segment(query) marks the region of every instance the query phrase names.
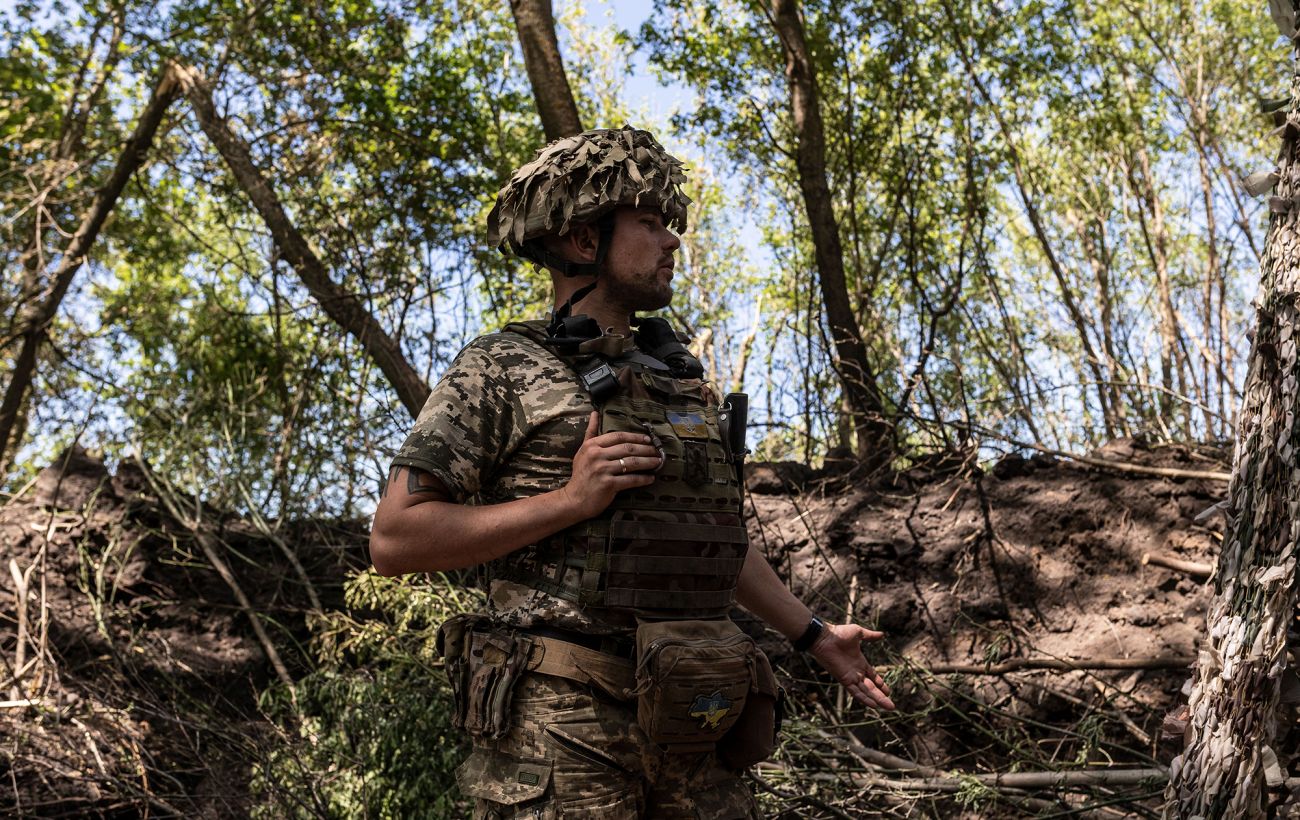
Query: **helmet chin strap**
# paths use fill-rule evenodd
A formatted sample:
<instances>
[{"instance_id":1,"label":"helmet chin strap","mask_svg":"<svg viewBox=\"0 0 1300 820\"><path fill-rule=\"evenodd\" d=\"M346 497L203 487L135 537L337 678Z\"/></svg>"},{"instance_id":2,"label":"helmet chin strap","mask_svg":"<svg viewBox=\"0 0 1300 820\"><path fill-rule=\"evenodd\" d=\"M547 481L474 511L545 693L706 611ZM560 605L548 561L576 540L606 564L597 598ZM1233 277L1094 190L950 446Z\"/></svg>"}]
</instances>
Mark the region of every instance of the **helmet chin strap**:
<instances>
[{"instance_id":1,"label":"helmet chin strap","mask_svg":"<svg viewBox=\"0 0 1300 820\"><path fill-rule=\"evenodd\" d=\"M566 318L570 316L575 305L593 291L599 283L599 279L610 244L614 228L613 213L608 213L598 220L599 233L594 261L589 263L574 262L551 252L536 242L528 243L529 258L538 263L559 271L566 277L589 275L595 277L591 283L578 289L557 309L553 310L548 328L551 335L556 335Z\"/></svg>"}]
</instances>

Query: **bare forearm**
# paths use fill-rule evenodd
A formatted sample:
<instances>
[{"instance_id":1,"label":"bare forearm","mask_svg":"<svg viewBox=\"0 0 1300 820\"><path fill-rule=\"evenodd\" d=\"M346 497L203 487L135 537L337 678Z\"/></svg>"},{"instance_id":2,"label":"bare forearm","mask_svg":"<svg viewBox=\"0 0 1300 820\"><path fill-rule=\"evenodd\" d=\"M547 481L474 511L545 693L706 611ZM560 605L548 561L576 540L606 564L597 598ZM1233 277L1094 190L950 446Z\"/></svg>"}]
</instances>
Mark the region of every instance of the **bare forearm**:
<instances>
[{"instance_id":1,"label":"bare forearm","mask_svg":"<svg viewBox=\"0 0 1300 820\"><path fill-rule=\"evenodd\" d=\"M372 560L380 574L390 575L458 569L486 562L538 541L584 519L582 514L567 503L562 491L558 491L493 505L471 506L448 501L432 500L395 510L384 516L377 515L371 537Z\"/></svg>"},{"instance_id":2,"label":"bare forearm","mask_svg":"<svg viewBox=\"0 0 1300 820\"><path fill-rule=\"evenodd\" d=\"M862 641L876 641L884 637L882 633L850 624L826 625L808 651L812 657L850 692L855 699L874 708L891 710L896 707L889 697L889 687L864 657L861 647ZM739 603L793 642L804 634L810 623L811 611L794 596L759 552L751 546L738 581L737 596Z\"/></svg>"},{"instance_id":3,"label":"bare forearm","mask_svg":"<svg viewBox=\"0 0 1300 820\"><path fill-rule=\"evenodd\" d=\"M808 626L811 616L809 608L800 601L781 580L759 550L751 546L738 580L737 595L738 602L746 609L792 641L800 637Z\"/></svg>"},{"instance_id":4,"label":"bare forearm","mask_svg":"<svg viewBox=\"0 0 1300 820\"><path fill-rule=\"evenodd\" d=\"M663 463L649 436L622 432L598 434L599 415L592 412L583 443L574 457L571 479L562 487L544 494L486 506L465 505L453 502L447 488L429 472L404 466L394 466L377 509L370 542L372 560L378 572L389 575L459 569L493 560L601 513L620 491L647 486L654 482L654 473Z\"/></svg>"}]
</instances>

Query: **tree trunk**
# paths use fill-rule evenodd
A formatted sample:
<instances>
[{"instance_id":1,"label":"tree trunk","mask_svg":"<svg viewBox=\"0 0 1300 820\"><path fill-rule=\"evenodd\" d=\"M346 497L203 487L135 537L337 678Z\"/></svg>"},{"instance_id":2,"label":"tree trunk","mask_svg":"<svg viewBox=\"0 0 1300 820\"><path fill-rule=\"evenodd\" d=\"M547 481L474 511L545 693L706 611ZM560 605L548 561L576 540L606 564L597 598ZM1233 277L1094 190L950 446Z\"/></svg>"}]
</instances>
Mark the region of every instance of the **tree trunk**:
<instances>
[{"instance_id":1,"label":"tree trunk","mask_svg":"<svg viewBox=\"0 0 1300 820\"><path fill-rule=\"evenodd\" d=\"M1162 391L1157 400L1161 417L1172 426L1176 412L1173 400L1175 396L1190 400L1185 382L1184 360L1179 357L1179 338L1168 263L1168 235L1165 227L1163 205L1153 183L1149 156L1139 133L1139 144L1129 165L1129 179L1137 199L1137 213L1139 225L1147 251L1156 275L1156 292L1159 318L1158 329L1161 340L1160 366ZM1186 408L1176 411L1182 418L1185 438L1191 439L1189 423L1191 413ZM1146 220L1149 212L1151 223Z\"/></svg>"},{"instance_id":2,"label":"tree trunk","mask_svg":"<svg viewBox=\"0 0 1300 820\"><path fill-rule=\"evenodd\" d=\"M1098 405L1108 428L1116 427L1116 414L1111 404L1108 386L1112 377L1102 371L1102 359L1095 350L1089 331L1091 324L1084 314L1065 267L1057 257L1036 203L1035 187L1016 147L1015 132L1003 115L999 100L995 100L979 75L972 56L965 49L960 41L953 41L969 77L995 119L1007 150L1015 183L1035 238L1060 289L1062 302L1079 338L1082 351L1082 365L1077 367L1083 380L1087 378L1084 367L1090 372L1096 387Z\"/></svg>"},{"instance_id":3,"label":"tree trunk","mask_svg":"<svg viewBox=\"0 0 1300 820\"><path fill-rule=\"evenodd\" d=\"M556 35L551 0L511 0L510 4L518 32L526 68L546 138L551 141L581 133L583 129L577 107L567 79Z\"/></svg>"},{"instance_id":4,"label":"tree trunk","mask_svg":"<svg viewBox=\"0 0 1300 820\"><path fill-rule=\"evenodd\" d=\"M132 133L125 144L112 173L97 195L68 244L49 280L48 290L40 300L22 305L23 315L17 325L21 346L13 362L11 376L0 406L0 474L4 471L19 443L14 434L24 409L24 400L32 382L41 349L47 340L50 327L75 275L83 264L100 230L133 173L141 166L166 111L179 94L176 79L171 70L166 70L157 84Z\"/></svg>"},{"instance_id":5,"label":"tree trunk","mask_svg":"<svg viewBox=\"0 0 1300 820\"><path fill-rule=\"evenodd\" d=\"M1290 114L1277 169L1280 175L1263 255L1256 330L1238 424L1226 530L1209 612L1205 646L1199 654L1196 681L1189 699L1191 713L1186 750L1173 761L1168 792L1171 815L1179 818L1206 817L1264 818L1267 785L1279 785L1284 776L1274 751L1281 680L1287 666L1287 629L1292 620L1297 594L1296 571L1300 526L1300 469L1296 467L1300 432L1294 420L1300 411L1295 333L1300 306L1300 147L1300 75L1292 78Z\"/></svg>"},{"instance_id":6,"label":"tree trunk","mask_svg":"<svg viewBox=\"0 0 1300 820\"><path fill-rule=\"evenodd\" d=\"M813 241L816 265L820 276L821 292L844 394L850 406L858 456L873 467L889 462L894 452L893 425L885 408L849 296L842 247L826 173L824 126L820 114L816 74L808 50L797 0L772 0L772 20L785 54L793 120L797 139L796 164Z\"/></svg>"},{"instance_id":7,"label":"tree trunk","mask_svg":"<svg viewBox=\"0 0 1300 820\"><path fill-rule=\"evenodd\" d=\"M235 179L263 218L282 257L291 264L303 283L330 319L355 338L389 381L412 418L417 416L431 389L405 357L399 345L382 327L356 296L335 283L306 240L289 218L270 184L253 162L249 147L216 112L210 86L196 69L177 67L177 72L202 129L226 161Z\"/></svg>"},{"instance_id":8,"label":"tree trunk","mask_svg":"<svg viewBox=\"0 0 1300 820\"><path fill-rule=\"evenodd\" d=\"M1095 299L1101 332L1101 349L1105 358L1105 370L1110 381L1106 387L1111 411L1102 415L1107 438L1129 434L1124 403L1119 384L1124 375L1115 352L1114 333L1114 296L1111 280L1110 261L1106 243L1105 222L1088 214L1080 214L1071 209L1067 210L1066 218L1074 228L1084 256L1092 270L1095 289ZM1096 229L1096 236L1091 232Z\"/></svg>"}]
</instances>

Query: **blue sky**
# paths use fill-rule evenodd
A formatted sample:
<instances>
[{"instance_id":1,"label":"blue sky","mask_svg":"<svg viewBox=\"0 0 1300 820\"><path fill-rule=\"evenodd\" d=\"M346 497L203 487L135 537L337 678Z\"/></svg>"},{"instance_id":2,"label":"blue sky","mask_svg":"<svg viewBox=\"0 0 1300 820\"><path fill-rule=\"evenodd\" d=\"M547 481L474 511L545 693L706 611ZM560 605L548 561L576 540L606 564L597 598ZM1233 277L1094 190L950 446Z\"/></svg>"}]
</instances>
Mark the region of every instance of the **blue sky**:
<instances>
[{"instance_id":1,"label":"blue sky","mask_svg":"<svg viewBox=\"0 0 1300 820\"><path fill-rule=\"evenodd\" d=\"M692 95L689 90L677 83L666 84L659 81L648 67L645 56L638 53L629 69L625 91L629 106L635 108L645 107L653 119L661 122L674 107L684 107L690 103ZM654 3L623 0L580 0L586 10L588 18L592 24L609 18L615 26L635 34L643 23L651 17Z\"/></svg>"}]
</instances>

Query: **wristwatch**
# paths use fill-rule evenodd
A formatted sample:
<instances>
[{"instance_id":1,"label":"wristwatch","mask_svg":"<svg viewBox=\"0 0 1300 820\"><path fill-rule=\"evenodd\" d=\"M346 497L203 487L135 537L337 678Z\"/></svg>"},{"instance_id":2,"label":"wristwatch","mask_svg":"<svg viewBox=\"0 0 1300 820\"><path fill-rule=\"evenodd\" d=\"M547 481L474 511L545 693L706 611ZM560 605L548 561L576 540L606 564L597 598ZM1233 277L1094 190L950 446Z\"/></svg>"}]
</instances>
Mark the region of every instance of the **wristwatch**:
<instances>
[{"instance_id":1,"label":"wristwatch","mask_svg":"<svg viewBox=\"0 0 1300 820\"><path fill-rule=\"evenodd\" d=\"M815 643L822 633L825 627L824 623L814 615L809 624L801 636L792 643L793 647L796 651L805 652L812 648Z\"/></svg>"}]
</instances>

